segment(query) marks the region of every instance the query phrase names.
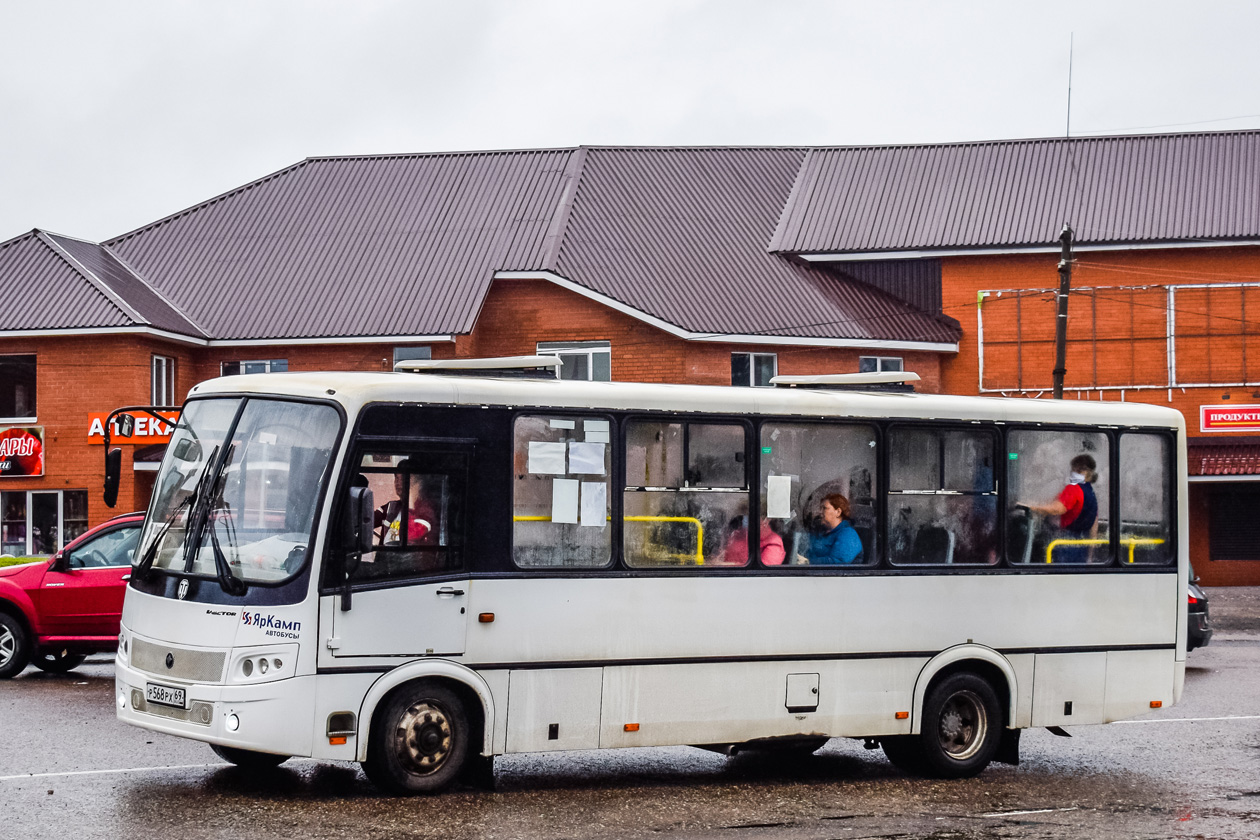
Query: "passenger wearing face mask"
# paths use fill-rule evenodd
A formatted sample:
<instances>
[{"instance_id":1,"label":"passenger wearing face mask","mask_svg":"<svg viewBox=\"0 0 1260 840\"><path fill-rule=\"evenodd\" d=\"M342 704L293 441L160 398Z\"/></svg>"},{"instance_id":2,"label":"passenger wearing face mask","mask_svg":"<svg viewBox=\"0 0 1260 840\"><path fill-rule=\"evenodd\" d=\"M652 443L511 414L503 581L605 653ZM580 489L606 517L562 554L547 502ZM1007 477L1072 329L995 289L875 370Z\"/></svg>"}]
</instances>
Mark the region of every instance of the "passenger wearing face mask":
<instances>
[{"instance_id":1,"label":"passenger wearing face mask","mask_svg":"<svg viewBox=\"0 0 1260 840\"><path fill-rule=\"evenodd\" d=\"M1066 485L1057 498L1045 504L1025 504L1029 510L1046 515L1059 517L1060 538L1072 540L1096 539L1098 523L1098 502L1092 486L1098 478L1095 459L1087 454L1080 454L1070 461L1071 472ZM1087 563L1093 547L1088 545L1068 545L1055 548L1053 559L1058 562L1073 563Z\"/></svg>"}]
</instances>

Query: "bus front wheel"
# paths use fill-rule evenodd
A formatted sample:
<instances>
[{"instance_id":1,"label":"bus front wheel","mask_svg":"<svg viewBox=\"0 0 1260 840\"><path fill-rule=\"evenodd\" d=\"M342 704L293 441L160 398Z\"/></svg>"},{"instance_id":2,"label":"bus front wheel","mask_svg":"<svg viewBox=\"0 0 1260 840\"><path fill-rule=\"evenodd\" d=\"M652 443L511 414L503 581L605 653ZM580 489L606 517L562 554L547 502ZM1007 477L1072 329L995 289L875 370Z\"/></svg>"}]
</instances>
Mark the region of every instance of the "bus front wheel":
<instances>
[{"instance_id":1,"label":"bus front wheel","mask_svg":"<svg viewBox=\"0 0 1260 840\"><path fill-rule=\"evenodd\" d=\"M362 766L370 780L380 788L396 794L431 794L445 789L459 776L467 757L471 733L467 715L458 696L443 685L423 681L407 685L394 692L374 717L367 759Z\"/></svg>"}]
</instances>

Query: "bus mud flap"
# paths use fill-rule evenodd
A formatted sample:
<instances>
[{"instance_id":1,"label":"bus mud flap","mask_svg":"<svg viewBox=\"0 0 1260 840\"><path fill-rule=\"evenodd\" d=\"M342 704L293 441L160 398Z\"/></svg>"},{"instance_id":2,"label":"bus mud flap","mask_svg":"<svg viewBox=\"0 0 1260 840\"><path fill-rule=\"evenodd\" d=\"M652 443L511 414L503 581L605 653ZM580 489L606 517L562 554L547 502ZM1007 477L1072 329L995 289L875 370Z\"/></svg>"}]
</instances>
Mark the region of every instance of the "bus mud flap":
<instances>
[{"instance_id":1,"label":"bus mud flap","mask_svg":"<svg viewBox=\"0 0 1260 840\"><path fill-rule=\"evenodd\" d=\"M1004 729L994 758L996 762L1018 766L1020 762L1019 755L1019 744L1021 729Z\"/></svg>"}]
</instances>

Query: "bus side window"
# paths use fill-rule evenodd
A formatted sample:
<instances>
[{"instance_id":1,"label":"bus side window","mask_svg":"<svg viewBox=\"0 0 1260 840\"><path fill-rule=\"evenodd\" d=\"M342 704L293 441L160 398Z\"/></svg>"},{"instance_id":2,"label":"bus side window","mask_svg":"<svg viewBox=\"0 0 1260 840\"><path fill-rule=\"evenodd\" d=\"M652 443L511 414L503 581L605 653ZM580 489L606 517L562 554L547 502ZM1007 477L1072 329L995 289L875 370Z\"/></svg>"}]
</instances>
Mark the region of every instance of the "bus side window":
<instances>
[{"instance_id":1,"label":"bus side window","mask_svg":"<svg viewBox=\"0 0 1260 840\"><path fill-rule=\"evenodd\" d=\"M749 492L745 446L746 429L742 424L669 422L635 420L626 425L626 487L624 493L624 555L628 566L639 567L703 566L740 566L748 564L747 520Z\"/></svg>"},{"instance_id":2,"label":"bus side window","mask_svg":"<svg viewBox=\"0 0 1260 840\"><path fill-rule=\"evenodd\" d=\"M857 533L862 549L854 563L873 564L879 559L875 508L878 453L876 429L872 426L855 424L810 424L766 422L761 429L761 516L783 543L785 565L809 563L814 543L823 544L824 526L819 517L822 500L834 494L842 495L850 505L849 525ZM768 552L763 536L762 564L777 566L772 540ZM814 565L836 558L816 556Z\"/></svg>"},{"instance_id":3,"label":"bus side window","mask_svg":"<svg viewBox=\"0 0 1260 840\"><path fill-rule=\"evenodd\" d=\"M513 504L513 558L517 566L528 568L591 568L607 566L611 559L610 495L611 459L611 426L608 418L553 415L543 416L522 415L516 419L514 429Z\"/></svg>"},{"instance_id":4,"label":"bus side window","mask_svg":"<svg viewBox=\"0 0 1260 840\"><path fill-rule=\"evenodd\" d=\"M944 565L953 564L990 565L997 562L997 488L995 472L996 438L990 430L922 428L897 425L889 433L888 539L890 560L896 565Z\"/></svg>"},{"instance_id":5,"label":"bus side window","mask_svg":"<svg viewBox=\"0 0 1260 840\"><path fill-rule=\"evenodd\" d=\"M359 467L359 473L372 491L377 506L374 516L373 551L364 555L354 574L354 580L378 580L457 571L463 567L463 534L464 506L467 472L464 456L457 453L419 453L371 452L363 455Z\"/></svg>"},{"instance_id":6,"label":"bus side window","mask_svg":"<svg viewBox=\"0 0 1260 840\"><path fill-rule=\"evenodd\" d=\"M1120 475L1120 560L1122 565L1150 565L1171 563L1177 557L1172 532L1172 441L1167 435L1126 433L1121 436L1119 445Z\"/></svg>"},{"instance_id":7,"label":"bus side window","mask_svg":"<svg viewBox=\"0 0 1260 840\"><path fill-rule=\"evenodd\" d=\"M1110 442L1106 433L1033 429L1013 429L1007 435L1007 559L1013 564L1106 564L1111 561L1109 507L1109 472ZM1073 463L1095 465L1083 473L1074 471ZM1063 513L1053 513L1057 503L1064 500Z\"/></svg>"}]
</instances>

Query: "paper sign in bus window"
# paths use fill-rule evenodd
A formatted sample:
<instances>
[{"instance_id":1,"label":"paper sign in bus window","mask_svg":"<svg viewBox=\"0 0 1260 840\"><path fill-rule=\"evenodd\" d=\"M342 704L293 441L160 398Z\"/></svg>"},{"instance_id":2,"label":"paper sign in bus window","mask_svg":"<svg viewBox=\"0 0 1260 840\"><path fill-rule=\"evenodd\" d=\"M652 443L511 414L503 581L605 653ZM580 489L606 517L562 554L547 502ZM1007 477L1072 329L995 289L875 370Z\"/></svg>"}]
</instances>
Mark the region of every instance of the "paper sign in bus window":
<instances>
[{"instance_id":1,"label":"paper sign in bus window","mask_svg":"<svg viewBox=\"0 0 1260 840\"><path fill-rule=\"evenodd\" d=\"M607 491L606 484L602 482L585 482L581 483L581 525L589 527L603 527L607 520Z\"/></svg>"},{"instance_id":2,"label":"paper sign in bus window","mask_svg":"<svg viewBox=\"0 0 1260 840\"><path fill-rule=\"evenodd\" d=\"M585 420L583 427L586 441L592 443L610 443L610 438L609 421L605 420Z\"/></svg>"},{"instance_id":3,"label":"paper sign in bus window","mask_svg":"<svg viewBox=\"0 0 1260 840\"><path fill-rule=\"evenodd\" d=\"M605 471L604 464L605 444L601 443L581 442L570 442L568 446L569 460L569 472L575 474L594 474L603 475Z\"/></svg>"},{"instance_id":4,"label":"paper sign in bus window","mask_svg":"<svg viewBox=\"0 0 1260 840\"><path fill-rule=\"evenodd\" d=\"M565 456L566 446L564 442L529 441L528 469L531 474L558 475L565 475Z\"/></svg>"},{"instance_id":5,"label":"paper sign in bus window","mask_svg":"<svg viewBox=\"0 0 1260 840\"><path fill-rule=\"evenodd\" d=\"M572 420L560 419L553 418L549 420L550 428L557 429L575 429L576 421Z\"/></svg>"},{"instance_id":6,"label":"paper sign in bus window","mask_svg":"<svg viewBox=\"0 0 1260 840\"><path fill-rule=\"evenodd\" d=\"M577 524L578 520L579 506L579 481L572 479L553 479L552 515L551 519L553 523Z\"/></svg>"},{"instance_id":7,"label":"paper sign in bus window","mask_svg":"<svg viewBox=\"0 0 1260 840\"><path fill-rule=\"evenodd\" d=\"M772 475L767 477L767 518L786 519L791 518L791 492L792 480L790 476L778 476Z\"/></svg>"}]
</instances>

